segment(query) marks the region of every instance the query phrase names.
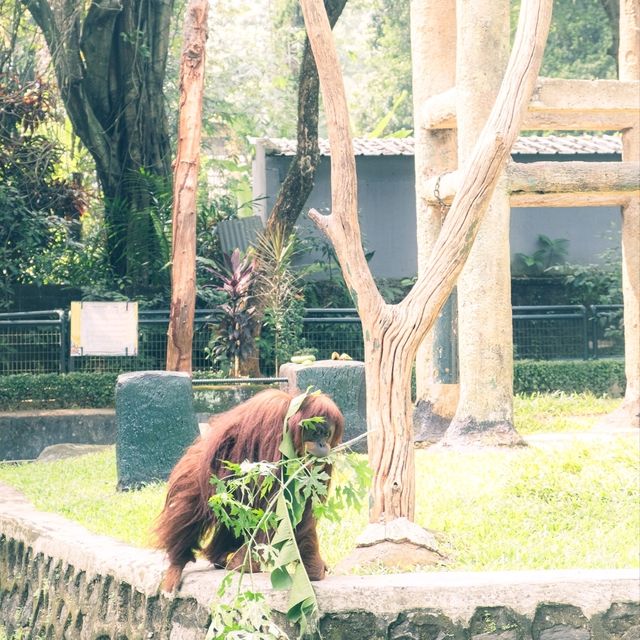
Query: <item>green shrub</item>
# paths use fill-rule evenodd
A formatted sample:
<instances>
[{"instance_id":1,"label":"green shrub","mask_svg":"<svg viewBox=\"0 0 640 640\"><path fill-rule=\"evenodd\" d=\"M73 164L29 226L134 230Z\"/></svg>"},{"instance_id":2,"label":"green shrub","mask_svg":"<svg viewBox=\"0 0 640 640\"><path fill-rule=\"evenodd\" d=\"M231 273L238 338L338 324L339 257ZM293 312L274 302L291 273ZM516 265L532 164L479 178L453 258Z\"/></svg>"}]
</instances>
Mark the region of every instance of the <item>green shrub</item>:
<instances>
[{"instance_id":1,"label":"green shrub","mask_svg":"<svg viewBox=\"0 0 640 640\"><path fill-rule=\"evenodd\" d=\"M624 361L615 359L600 360L571 360L541 361L523 360L515 362L514 373L514 392L518 394L528 394L537 392L560 391L568 393L579 393L588 391L598 396L607 395L615 397L620 395L624 392L625 386Z\"/></svg>"},{"instance_id":2,"label":"green shrub","mask_svg":"<svg viewBox=\"0 0 640 640\"><path fill-rule=\"evenodd\" d=\"M114 407L114 390L117 377L117 373L92 373L78 372L66 374L20 374L0 377L0 411L43 409Z\"/></svg>"},{"instance_id":3,"label":"green shrub","mask_svg":"<svg viewBox=\"0 0 640 640\"><path fill-rule=\"evenodd\" d=\"M67 374L19 374L0 377L0 411L75 408L101 408L114 406L114 391L118 373L75 372ZM514 368L514 394L529 394L538 392L561 391L567 393L590 392L598 396L608 395L614 397L621 395L625 387L624 360L603 359L599 360L517 361ZM195 378L216 377L209 372L194 372Z\"/></svg>"}]
</instances>

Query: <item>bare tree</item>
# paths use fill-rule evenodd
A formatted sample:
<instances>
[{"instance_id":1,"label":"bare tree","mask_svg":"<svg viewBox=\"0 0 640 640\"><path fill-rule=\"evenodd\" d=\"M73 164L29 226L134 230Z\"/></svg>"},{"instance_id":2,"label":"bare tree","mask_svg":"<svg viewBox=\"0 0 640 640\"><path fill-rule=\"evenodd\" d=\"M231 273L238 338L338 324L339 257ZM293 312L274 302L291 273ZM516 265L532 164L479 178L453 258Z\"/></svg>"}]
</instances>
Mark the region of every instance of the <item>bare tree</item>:
<instances>
[{"instance_id":1,"label":"bare tree","mask_svg":"<svg viewBox=\"0 0 640 640\"><path fill-rule=\"evenodd\" d=\"M268 238L280 236L285 239L291 234L314 185L316 171L320 158L318 139L319 96L320 92L318 73L308 38L306 38L299 73L297 107L297 142L296 153L289 166L288 170L268 219L262 243L266 247L269 243ZM250 353L241 365L244 374L255 377L260 375L260 358L258 342L261 332L265 309L264 298L258 289L255 301L255 323L253 333L253 345ZM348 0L323 0L331 28L335 26ZM260 261L258 260L256 269L260 270Z\"/></svg>"},{"instance_id":2,"label":"bare tree","mask_svg":"<svg viewBox=\"0 0 640 640\"><path fill-rule=\"evenodd\" d=\"M186 10L184 26L184 43L181 57L180 80L180 100L178 130L178 142L174 173L174 185L172 241L172 292L168 333L167 370L192 372L192 346L196 291L196 252L197 190L199 165L207 31L208 0L190 0Z\"/></svg>"},{"instance_id":3,"label":"bare tree","mask_svg":"<svg viewBox=\"0 0 640 640\"><path fill-rule=\"evenodd\" d=\"M309 215L331 240L362 322L365 345L369 458L374 475L370 507L370 523L387 522L399 518L413 519L415 503L413 432L411 421L411 371L418 347L433 323L463 266L500 175L509 157L537 79L551 16L552 0L533 0L523 3L512 53L497 100L463 171L462 184L433 248L429 263L406 298L397 305L385 304L374 282L363 252L357 214L356 171L345 95L339 63L322 3L318 0L301 0L307 31L317 64L328 125L331 153L332 211L327 217L313 210Z\"/></svg>"}]
</instances>

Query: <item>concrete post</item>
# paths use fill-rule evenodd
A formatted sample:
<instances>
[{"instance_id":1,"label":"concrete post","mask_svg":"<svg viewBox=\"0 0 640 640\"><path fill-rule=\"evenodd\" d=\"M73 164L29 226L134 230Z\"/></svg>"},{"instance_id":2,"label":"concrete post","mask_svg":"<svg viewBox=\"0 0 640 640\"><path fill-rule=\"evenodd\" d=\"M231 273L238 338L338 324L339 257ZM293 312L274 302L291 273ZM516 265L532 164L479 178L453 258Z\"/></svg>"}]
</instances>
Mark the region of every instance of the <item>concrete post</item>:
<instances>
[{"instance_id":1,"label":"concrete post","mask_svg":"<svg viewBox=\"0 0 640 640\"><path fill-rule=\"evenodd\" d=\"M431 206L426 202L428 181L432 178L457 168L456 129L429 129L424 126L423 107L427 100L452 88L455 84L456 50L456 11L455 0L411 0L411 35L415 137L414 150L416 201L418 274L426 268L446 211L438 206ZM435 328L422 343L416 359L416 407L414 413L414 425L417 441L432 442L441 437L455 412L458 399L457 352L451 350L452 345L456 346L457 304L453 293L439 317ZM447 363L448 358L455 367L455 371ZM423 69L429 69L429 73L423 73Z\"/></svg>"},{"instance_id":2,"label":"concrete post","mask_svg":"<svg viewBox=\"0 0 640 640\"><path fill-rule=\"evenodd\" d=\"M315 362L309 365L286 363L281 366L279 375L288 379L288 390L292 393L305 391L309 386L326 394L334 401L344 415L345 421L345 430L343 441L347 441L367 431L366 413L366 396L364 362L355 361L341 361L325 360ZM353 448L358 451L366 451L366 438Z\"/></svg>"},{"instance_id":3,"label":"concrete post","mask_svg":"<svg viewBox=\"0 0 640 640\"><path fill-rule=\"evenodd\" d=\"M146 483L166 480L173 467L184 451L199 434L198 426L193 406L191 379L187 373L158 371L124 373L118 377L115 396L116 412L116 450L118 490L134 489Z\"/></svg>"}]
</instances>

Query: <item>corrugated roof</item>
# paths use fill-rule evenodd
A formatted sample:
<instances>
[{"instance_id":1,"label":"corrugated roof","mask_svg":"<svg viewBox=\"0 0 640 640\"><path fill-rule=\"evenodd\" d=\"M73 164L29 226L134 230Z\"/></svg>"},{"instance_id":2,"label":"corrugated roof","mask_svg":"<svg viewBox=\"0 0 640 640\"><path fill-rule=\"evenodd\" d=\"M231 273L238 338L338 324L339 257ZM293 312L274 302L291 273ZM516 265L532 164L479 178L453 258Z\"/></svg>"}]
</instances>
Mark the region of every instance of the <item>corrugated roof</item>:
<instances>
[{"instance_id":1,"label":"corrugated roof","mask_svg":"<svg viewBox=\"0 0 640 640\"><path fill-rule=\"evenodd\" d=\"M219 237L220 246L223 253L230 255L236 247L244 252L254 242L259 233L263 231L264 225L261 216L254 215L242 218L223 220L217 224L216 231Z\"/></svg>"},{"instance_id":2,"label":"corrugated roof","mask_svg":"<svg viewBox=\"0 0 640 640\"><path fill-rule=\"evenodd\" d=\"M551 136L520 136L513 147L513 154L559 155L598 154L620 154L622 146L620 135L596 135L562 136L549 135ZM399 155L412 156L414 151L414 139L410 138L355 138L353 142L355 155L366 156L395 156ZM262 138L255 141L264 145L267 155L294 156L296 149L296 141L292 139L278 138ZM321 155L330 155L328 140L322 138L319 142Z\"/></svg>"}]
</instances>

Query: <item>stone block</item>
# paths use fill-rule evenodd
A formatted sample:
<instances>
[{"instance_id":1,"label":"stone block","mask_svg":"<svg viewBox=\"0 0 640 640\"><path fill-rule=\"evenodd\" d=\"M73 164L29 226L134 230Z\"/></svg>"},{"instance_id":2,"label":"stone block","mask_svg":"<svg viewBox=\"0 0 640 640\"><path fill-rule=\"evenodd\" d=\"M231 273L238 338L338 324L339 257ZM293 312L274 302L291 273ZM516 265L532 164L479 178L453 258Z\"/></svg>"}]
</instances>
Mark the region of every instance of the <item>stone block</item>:
<instances>
[{"instance_id":1,"label":"stone block","mask_svg":"<svg viewBox=\"0 0 640 640\"><path fill-rule=\"evenodd\" d=\"M532 635L534 640L592 640L592 635L589 621L577 606L562 604L540 604L536 611L532 625Z\"/></svg>"},{"instance_id":2,"label":"stone block","mask_svg":"<svg viewBox=\"0 0 640 640\"><path fill-rule=\"evenodd\" d=\"M200 434L193 406L191 380L189 374L177 372L151 371L122 374L118 378L116 386L116 449L118 489L123 490L135 488L153 481L166 480L171 470L186 448Z\"/></svg>"},{"instance_id":3,"label":"stone block","mask_svg":"<svg viewBox=\"0 0 640 640\"><path fill-rule=\"evenodd\" d=\"M614 603L605 614L602 620L602 624L606 632L608 640L625 640L633 638L640 638L640 604L636 602L628 602L624 603Z\"/></svg>"},{"instance_id":4,"label":"stone block","mask_svg":"<svg viewBox=\"0 0 640 640\"><path fill-rule=\"evenodd\" d=\"M304 391L310 386L321 391L331 397L343 413L345 420L345 432L342 440L346 441L366 432L367 428L366 417L366 395L364 363L359 361L321 360L308 365L285 363L280 368L280 377L286 377L288 381L288 389L293 392L297 390ZM353 448L357 451L366 451L366 438Z\"/></svg>"},{"instance_id":5,"label":"stone block","mask_svg":"<svg viewBox=\"0 0 640 640\"><path fill-rule=\"evenodd\" d=\"M63 443L52 445L45 448L39 455L37 459L38 462L50 462L101 452L109 448L109 445L73 444L75 443Z\"/></svg>"}]
</instances>

